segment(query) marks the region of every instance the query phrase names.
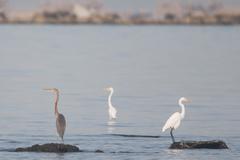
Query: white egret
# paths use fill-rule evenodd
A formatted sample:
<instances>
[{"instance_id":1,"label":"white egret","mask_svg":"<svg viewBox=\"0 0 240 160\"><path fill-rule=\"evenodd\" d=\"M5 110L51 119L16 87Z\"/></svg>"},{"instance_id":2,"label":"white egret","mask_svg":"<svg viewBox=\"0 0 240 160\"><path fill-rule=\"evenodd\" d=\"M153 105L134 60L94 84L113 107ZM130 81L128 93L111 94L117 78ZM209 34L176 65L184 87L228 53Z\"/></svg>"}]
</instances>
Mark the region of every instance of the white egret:
<instances>
[{"instance_id":1,"label":"white egret","mask_svg":"<svg viewBox=\"0 0 240 160\"><path fill-rule=\"evenodd\" d=\"M182 119L184 118L185 114L185 108L184 104L187 104L185 103L190 102L187 98L183 97L181 97L178 102L178 103L181 108L181 112L176 112L171 115L166 122L163 128L162 127L162 132L163 132L168 129L170 129L170 134L173 142L174 144L175 140L172 131L173 133L173 130L178 128L180 125Z\"/></svg>"},{"instance_id":2,"label":"white egret","mask_svg":"<svg viewBox=\"0 0 240 160\"><path fill-rule=\"evenodd\" d=\"M63 142L63 138L66 126L66 121L64 115L58 112L58 108L59 94L59 90L56 88L46 88L48 89L43 89L51 92L53 92L55 95L55 101L54 105L56 120L56 125L57 131L59 135L59 136Z\"/></svg>"},{"instance_id":3,"label":"white egret","mask_svg":"<svg viewBox=\"0 0 240 160\"><path fill-rule=\"evenodd\" d=\"M108 108L109 115L109 119L112 120L113 120L117 118L116 113L117 115L117 111L115 107L114 108L111 102L111 98L113 94L114 91L112 87L109 87L105 89L110 92L108 99L108 103L109 109Z\"/></svg>"}]
</instances>

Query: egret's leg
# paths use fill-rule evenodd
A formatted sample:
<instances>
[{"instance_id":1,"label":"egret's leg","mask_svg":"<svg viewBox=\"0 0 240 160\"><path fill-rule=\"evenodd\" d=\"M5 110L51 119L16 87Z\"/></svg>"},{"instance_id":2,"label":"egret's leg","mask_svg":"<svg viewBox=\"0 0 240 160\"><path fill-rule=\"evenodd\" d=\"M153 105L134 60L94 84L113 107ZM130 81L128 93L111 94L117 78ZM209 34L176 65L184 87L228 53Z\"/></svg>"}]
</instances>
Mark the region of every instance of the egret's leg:
<instances>
[{"instance_id":1,"label":"egret's leg","mask_svg":"<svg viewBox=\"0 0 240 160\"><path fill-rule=\"evenodd\" d=\"M170 133L173 143L175 143L175 141L172 131L173 133L173 128L171 128Z\"/></svg>"}]
</instances>

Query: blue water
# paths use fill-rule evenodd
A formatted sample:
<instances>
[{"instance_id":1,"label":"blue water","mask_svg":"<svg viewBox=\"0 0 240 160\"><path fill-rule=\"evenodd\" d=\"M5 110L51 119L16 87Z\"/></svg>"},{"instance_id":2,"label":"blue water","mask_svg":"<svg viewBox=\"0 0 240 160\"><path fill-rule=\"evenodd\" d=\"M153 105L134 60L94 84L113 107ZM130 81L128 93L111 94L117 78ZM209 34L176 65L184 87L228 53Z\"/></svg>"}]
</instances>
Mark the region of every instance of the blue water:
<instances>
[{"instance_id":1,"label":"blue water","mask_svg":"<svg viewBox=\"0 0 240 160\"><path fill-rule=\"evenodd\" d=\"M0 107L0 159L24 159L28 160L39 159L105 159L161 159L186 160L207 159L211 160L240 159L240 131L239 127L240 99L240 44L240 26L229 27L167 26L92 26L20 25L16 26L2 25L0 29ZM40 143L60 142L56 133L53 103L53 95L41 89L47 87L56 87L60 89L60 96L59 111L65 115L67 122L65 138L65 143L76 145L87 152L62 154L46 153L20 153L8 152L17 147L22 147ZM161 129L168 117L174 112L180 110L177 101L182 95L192 100L186 107L186 116L181 125L174 133L177 140L209 140L220 139L225 141L231 150L168 150L171 140L168 132L161 133ZM113 97L113 105L118 109L118 118L115 124L108 123L107 102L108 94L103 89L111 85L115 90ZM120 136L114 134L132 135L161 136L159 137L132 137ZM93 153L99 148L105 153Z\"/></svg>"}]
</instances>

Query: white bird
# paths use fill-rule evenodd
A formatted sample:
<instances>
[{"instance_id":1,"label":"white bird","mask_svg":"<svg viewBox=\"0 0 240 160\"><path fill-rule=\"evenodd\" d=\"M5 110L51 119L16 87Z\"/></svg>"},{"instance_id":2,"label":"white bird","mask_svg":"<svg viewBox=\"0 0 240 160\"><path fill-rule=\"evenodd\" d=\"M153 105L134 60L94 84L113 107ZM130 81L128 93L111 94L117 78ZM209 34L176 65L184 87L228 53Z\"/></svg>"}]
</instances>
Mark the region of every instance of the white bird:
<instances>
[{"instance_id":1,"label":"white bird","mask_svg":"<svg viewBox=\"0 0 240 160\"><path fill-rule=\"evenodd\" d=\"M170 134L173 142L174 144L175 140L172 131L173 133L173 130L178 128L180 125L181 121L185 116L185 108L184 104L187 104L185 103L190 102L187 98L183 97L181 97L178 102L178 103L181 108L181 112L176 112L171 115L166 122L163 128L162 127L162 132L163 132L168 129L170 129Z\"/></svg>"},{"instance_id":2,"label":"white bird","mask_svg":"<svg viewBox=\"0 0 240 160\"><path fill-rule=\"evenodd\" d=\"M110 92L108 99L108 103L109 109L108 108L109 115L109 119L112 120L117 118L116 113L117 115L117 111L115 107L114 108L111 102L111 98L113 94L114 91L112 87L108 87L108 88L105 89Z\"/></svg>"}]
</instances>

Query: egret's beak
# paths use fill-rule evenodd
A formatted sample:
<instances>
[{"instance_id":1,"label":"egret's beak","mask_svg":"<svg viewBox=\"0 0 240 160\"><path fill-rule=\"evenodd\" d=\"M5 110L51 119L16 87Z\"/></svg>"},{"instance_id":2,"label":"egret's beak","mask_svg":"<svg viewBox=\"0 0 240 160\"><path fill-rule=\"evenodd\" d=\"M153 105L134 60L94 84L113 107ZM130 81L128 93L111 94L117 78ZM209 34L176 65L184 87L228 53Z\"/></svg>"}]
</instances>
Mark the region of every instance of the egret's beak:
<instances>
[{"instance_id":1,"label":"egret's beak","mask_svg":"<svg viewBox=\"0 0 240 160\"><path fill-rule=\"evenodd\" d=\"M190 103L192 101L190 99L186 99L186 103Z\"/></svg>"},{"instance_id":2,"label":"egret's beak","mask_svg":"<svg viewBox=\"0 0 240 160\"><path fill-rule=\"evenodd\" d=\"M110 89L108 88L104 88L104 91L108 91Z\"/></svg>"}]
</instances>

